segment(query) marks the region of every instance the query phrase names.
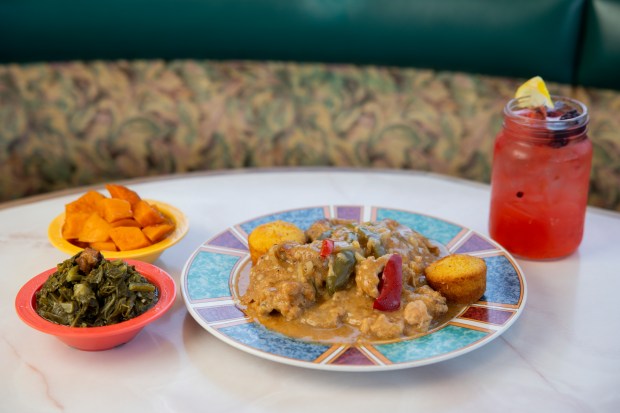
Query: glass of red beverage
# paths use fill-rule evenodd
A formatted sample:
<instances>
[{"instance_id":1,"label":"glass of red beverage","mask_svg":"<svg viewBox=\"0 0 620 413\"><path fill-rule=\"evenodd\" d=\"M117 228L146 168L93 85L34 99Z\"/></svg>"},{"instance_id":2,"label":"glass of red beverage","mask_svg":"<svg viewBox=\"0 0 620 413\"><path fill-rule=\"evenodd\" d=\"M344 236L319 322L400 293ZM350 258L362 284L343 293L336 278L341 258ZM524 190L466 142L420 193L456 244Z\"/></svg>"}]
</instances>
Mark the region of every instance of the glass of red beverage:
<instances>
[{"instance_id":1,"label":"glass of red beverage","mask_svg":"<svg viewBox=\"0 0 620 413\"><path fill-rule=\"evenodd\" d=\"M533 108L523 107L523 98L510 100L504 109L504 124L495 141L491 182L491 198L489 228L490 236L511 252L520 257L532 259L553 259L569 255L577 249L583 236L585 214L587 203L592 155L592 146L587 134L589 115L585 105L574 99L552 96L555 106L552 110L544 107Z\"/></svg>"}]
</instances>

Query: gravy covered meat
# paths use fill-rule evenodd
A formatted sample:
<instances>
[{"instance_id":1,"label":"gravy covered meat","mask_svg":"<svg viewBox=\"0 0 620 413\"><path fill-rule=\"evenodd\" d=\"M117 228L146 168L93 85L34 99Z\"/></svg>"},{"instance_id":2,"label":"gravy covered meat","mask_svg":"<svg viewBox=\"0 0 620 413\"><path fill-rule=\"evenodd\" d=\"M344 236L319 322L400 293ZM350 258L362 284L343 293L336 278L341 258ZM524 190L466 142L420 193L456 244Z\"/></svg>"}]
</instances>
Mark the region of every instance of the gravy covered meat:
<instances>
[{"instance_id":1,"label":"gravy covered meat","mask_svg":"<svg viewBox=\"0 0 620 413\"><path fill-rule=\"evenodd\" d=\"M440 257L439 249L419 233L391 219L361 223L337 219L324 219L314 223L306 231L306 243L285 241L272 246L251 268L249 285L241 300L249 314L268 327L290 336L330 342L339 342L389 340L423 334L443 322L451 313L444 297L427 285L424 274L425 268Z\"/></svg>"}]
</instances>

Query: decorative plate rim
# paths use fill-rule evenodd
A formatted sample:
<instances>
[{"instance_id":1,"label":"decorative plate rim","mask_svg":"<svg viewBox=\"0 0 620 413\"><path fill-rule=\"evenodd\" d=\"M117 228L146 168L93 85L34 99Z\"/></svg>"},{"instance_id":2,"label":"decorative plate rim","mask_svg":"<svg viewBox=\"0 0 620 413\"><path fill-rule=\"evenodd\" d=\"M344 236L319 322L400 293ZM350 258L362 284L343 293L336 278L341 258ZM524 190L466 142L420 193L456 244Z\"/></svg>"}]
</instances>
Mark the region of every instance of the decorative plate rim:
<instances>
[{"instance_id":1,"label":"decorative plate rim","mask_svg":"<svg viewBox=\"0 0 620 413\"><path fill-rule=\"evenodd\" d=\"M285 364L312 369L335 371L360 372L393 370L423 366L448 360L470 352L489 343L509 329L522 314L527 298L527 286L524 274L514 257L497 243L486 236L461 225L432 215L398 208L369 205L342 205L330 204L286 209L254 217L219 232L196 248L185 263L181 274L180 285L182 296L187 310L200 326L222 341L240 350L261 358ZM233 283L239 275L240 269L249 264L249 251L247 247L247 235L251 227L283 216L322 211L327 218L344 217L339 211L359 209L359 220L380 219L377 215L400 215L430 222L450 229L452 235L440 235L447 243L431 238L446 246L451 253L459 252L471 242L491 247L466 252L485 258L499 257L506 260L502 264L514 271L513 281L518 281L518 298L515 304L486 301L479 301L468 306L447 323L423 336L388 342L343 344L313 343L284 336L250 320L237 304ZM202 253L232 257L227 264L230 268L220 273L220 282L226 277L227 286L214 287L210 284L205 287L224 291L228 288L229 296L192 298L188 284L193 263ZM432 342L433 337L441 338L436 334L448 327L481 333L462 346L425 357L400 360L396 357L385 356L392 350L399 351L398 347L403 347L405 351L414 350L417 341L422 339ZM257 343L261 345L273 342L276 349L281 339L285 346L300 346L299 354L305 354L304 349L310 349L312 353L322 353L314 359L303 359L273 352L246 342L239 341L239 337L225 331L244 326L253 326L251 333L258 333ZM356 357L362 355L372 364L343 364L335 363L349 351L357 351ZM482 319L469 319L463 316L469 313L502 314L508 318L499 323ZM211 319L207 320L201 311L209 311ZM222 315L215 314L222 307L228 314ZM238 244L233 247L225 245L229 241ZM421 233L420 228L408 225ZM488 294L490 279L484 297ZM498 276L507 276L501 271Z\"/></svg>"}]
</instances>

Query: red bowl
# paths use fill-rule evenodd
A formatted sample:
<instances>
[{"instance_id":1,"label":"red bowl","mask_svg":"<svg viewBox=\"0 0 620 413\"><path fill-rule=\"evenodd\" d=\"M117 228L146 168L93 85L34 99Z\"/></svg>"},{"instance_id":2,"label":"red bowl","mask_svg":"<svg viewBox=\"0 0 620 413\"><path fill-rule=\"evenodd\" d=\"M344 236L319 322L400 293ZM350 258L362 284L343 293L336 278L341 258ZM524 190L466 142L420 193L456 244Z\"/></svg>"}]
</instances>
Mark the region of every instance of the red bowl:
<instances>
[{"instance_id":1,"label":"red bowl","mask_svg":"<svg viewBox=\"0 0 620 413\"><path fill-rule=\"evenodd\" d=\"M176 295L176 288L175 283L171 276L159 268L149 263L127 259L126 263L134 266L138 272L159 289L159 300L154 306L144 313L132 319L113 325L98 327L71 327L57 324L47 320L39 315L36 311L36 293L42 286L49 276L55 272L56 268L49 269L34 277L23 286L18 293L15 301L15 305L18 316L28 325L35 329L47 334L53 335L68 345L81 350L92 351L97 351L110 349L130 341L141 331L143 327L162 316L173 305Z\"/></svg>"}]
</instances>

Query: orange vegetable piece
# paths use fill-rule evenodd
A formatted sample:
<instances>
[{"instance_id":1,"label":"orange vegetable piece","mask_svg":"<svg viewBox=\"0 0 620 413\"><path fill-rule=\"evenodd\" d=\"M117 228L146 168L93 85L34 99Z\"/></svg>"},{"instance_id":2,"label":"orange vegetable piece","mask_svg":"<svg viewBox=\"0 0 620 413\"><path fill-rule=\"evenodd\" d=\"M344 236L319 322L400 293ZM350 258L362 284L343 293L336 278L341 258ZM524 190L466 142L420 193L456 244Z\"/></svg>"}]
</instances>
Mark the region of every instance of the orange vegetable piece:
<instances>
[{"instance_id":1,"label":"orange vegetable piece","mask_svg":"<svg viewBox=\"0 0 620 413\"><path fill-rule=\"evenodd\" d=\"M133 206L134 218L141 226L141 227L145 227L158 224L165 222L165 218L157 208L151 205L145 201L142 200Z\"/></svg>"},{"instance_id":2,"label":"orange vegetable piece","mask_svg":"<svg viewBox=\"0 0 620 413\"><path fill-rule=\"evenodd\" d=\"M164 224L160 224L149 226L142 228L143 232L151 242L155 243L160 241L169 235L174 230L175 226L165 223Z\"/></svg>"},{"instance_id":3,"label":"orange vegetable piece","mask_svg":"<svg viewBox=\"0 0 620 413\"><path fill-rule=\"evenodd\" d=\"M110 194L112 198L122 199L127 201L133 206L141 200L140 196L134 191L124 186L116 184L105 184L106 188Z\"/></svg>"},{"instance_id":4,"label":"orange vegetable piece","mask_svg":"<svg viewBox=\"0 0 620 413\"><path fill-rule=\"evenodd\" d=\"M91 213L85 212L77 212L67 212L65 216L65 220L62 227L62 237L68 240L78 238L83 227L88 218L90 217Z\"/></svg>"},{"instance_id":5,"label":"orange vegetable piece","mask_svg":"<svg viewBox=\"0 0 620 413\"><path fill-rule=\"evenodd\" d=\"M91 213L97 211L97 204L100 200L105 198L105 196L98 192L91 190L86 193L76 200L70 203L65 205L65 211L67 214L75 212Z\"/></svg>"},{"instance_id":6,"label":"orange vegetable piece","mask_svg":"<svg viewBox=\"0 0 620 413\"><path fill-rule=\"evenodd\" d=\"M119 249L122 251L137 249L146 247L152 244L140 229L136 227L117 227L110 230L110 236Z\"/></svg>"},{"instance_id":7,"label":"orange vegetable piece","mask_svg":"<svg viewBox=\"0 0 620 413\"><path fill-rule=\"evenodd\" d=\"M97 201L96 205L95 210L99 215L103 217L104 215L103 209L104 203L109 198L105 197L103 197L103 198L98 201Z\"/></svg>"},{"instance_id":8,"label":"orange vegetable piece","mask_svg":"<svg viewBox=\"0 0 620 413\"><path fill-rule=\"evenodd\" d=\"M101 211L104 218L107 222L111 223L121 219L132 218L133 214L132 210L131 205L128 200L113 198L105 198L100 203L101 207Z\"/></svg>"},{"instance_id":9,"label":"orange vegetable piece","mask_svg":"<svg viewBox=\"0 0 620 413\"><path fill-rule=\"evenodd\" d=\"M93 242L89 243L90 247L100 251L116 251L118 250L115 243L111 241L105 241L103 242Z\"/></svg>"},{"instance_id":10,"label":"orange vegetable piece","mask_svg":"<svg viewBox=\"0 0 620 413\"><path fill-rule=\"evenodd\" d=\"M96 213L92 213L84 223L82 228L78 237L79 241L91 243L92 242L98 242L107 241L110 237L109 233L112 228L109 223Z\"/></svg>"},{"instance_id":11,"label":"orange vegetable piece","mask_svg":"<svg viewBox=\"0 0 620 413\"><path fill-rule=\"evenodd\" d=\"M117 221L112 222L111 225L113 227L118 227L122 226L127 227L141 227L140 225L135 219L131 218L126 218L128 219L121 219Z\"/></svg>"},{"instance_id":12,"label":"orange vegetable piece","mask_svg":"<svg viewBox=\"0 0 620 413\"><path fill-rule=\"evenodd\" d=\"M103 251L131 250L146 247L167 237L175 228L175 222L166 216L155 206L141 199L136 192L124 186L116 184L105 184L111 197L109 198L96 191L89 191L74 201L65 205L65 221L62 227L62 236L73 244L84 248L88 246Z\"/></svg>"}]
</instances>

